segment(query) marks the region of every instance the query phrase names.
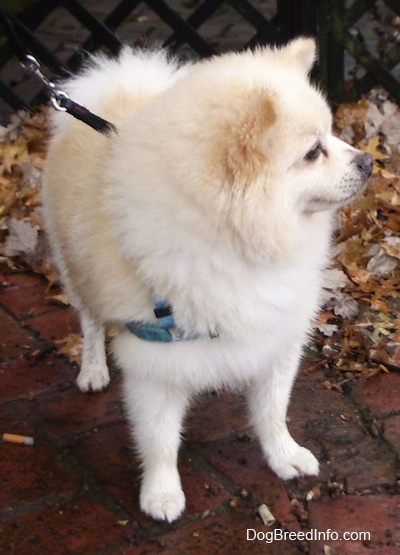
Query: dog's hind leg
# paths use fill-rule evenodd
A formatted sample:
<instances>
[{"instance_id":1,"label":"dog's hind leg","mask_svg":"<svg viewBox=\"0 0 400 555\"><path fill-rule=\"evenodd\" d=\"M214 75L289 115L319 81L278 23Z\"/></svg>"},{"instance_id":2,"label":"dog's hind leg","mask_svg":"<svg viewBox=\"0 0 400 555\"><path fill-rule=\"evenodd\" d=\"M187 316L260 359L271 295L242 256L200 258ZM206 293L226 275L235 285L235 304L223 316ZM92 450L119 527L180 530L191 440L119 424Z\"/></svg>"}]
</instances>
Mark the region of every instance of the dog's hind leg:
<instances>
[{"instance_id":1,"label":"dog's hind leg","mask_svg":"<svg viewBox=\"0 0 400 555\"><path fill-rule=\"evenodd\" d=\"M98 325L90 315L84 310L79 310L83 339L82 361L80 372L77 379L77 384L81 391L99 391L105 388L109 384L110 378L106 359L105 344L105 332L104 327Z\"/></svg>"}]
</instances>

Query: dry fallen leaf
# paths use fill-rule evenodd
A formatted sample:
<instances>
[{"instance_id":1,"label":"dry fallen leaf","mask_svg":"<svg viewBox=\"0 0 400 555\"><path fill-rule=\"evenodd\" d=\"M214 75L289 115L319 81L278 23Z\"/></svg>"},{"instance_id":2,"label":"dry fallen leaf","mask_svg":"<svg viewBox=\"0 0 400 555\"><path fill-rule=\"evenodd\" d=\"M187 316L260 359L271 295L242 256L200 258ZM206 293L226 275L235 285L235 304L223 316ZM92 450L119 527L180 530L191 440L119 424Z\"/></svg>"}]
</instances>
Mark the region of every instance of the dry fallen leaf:
<instances>
[{"instance_id":1,"label":"dry fallen leaf","mask_svg":"<svg viewBox=\"0 0 400 555\"><path fill-rule=\"evenodd\" d=\"M66 356L70 362L79 366L81 364L82 350L82 338L80 334L71 333L67 336L55 342L58 347L58 353Z\"/></svg>"},{"instance_id":2,"label":"dry fallen leaf","mask_svg":"<svg viewBox=\"0 0 400 555\"><path fill-rule=\"evenodd\" d=\"M60 304L64 306L69 306L70 304L70 302L68 296L64 293L59 293L61 294L53 295L47 297L49 300Z\"/></svg>"},{"instance_id":3,"label":"dry fallen leaf","mask_svg":"<svg viewBox=\"0 0 400 555\"><path fill-rule=\"evenodd\" d=\"M377 134L376 136L371 138L366 142L362 140L356 147L372 155L375 160L384 160L388 158L388 155L382 152L380 148L380 138Z\"/></svg>"},{"instance_id":4,"label":"dry fallen leaf","mask_svg":"<svg viewBox=\"0 0 400 555\"><path fill-rule=\"evenodd\" d=\"M8 222L8 231L9 233L3 249L2 249L5 256L12 257L25 254L30 254L34 252L37 246L38 238L38 229L32 225L28 219L22 219L22 220L11 217Z\"/></svg>"}]
</instances>

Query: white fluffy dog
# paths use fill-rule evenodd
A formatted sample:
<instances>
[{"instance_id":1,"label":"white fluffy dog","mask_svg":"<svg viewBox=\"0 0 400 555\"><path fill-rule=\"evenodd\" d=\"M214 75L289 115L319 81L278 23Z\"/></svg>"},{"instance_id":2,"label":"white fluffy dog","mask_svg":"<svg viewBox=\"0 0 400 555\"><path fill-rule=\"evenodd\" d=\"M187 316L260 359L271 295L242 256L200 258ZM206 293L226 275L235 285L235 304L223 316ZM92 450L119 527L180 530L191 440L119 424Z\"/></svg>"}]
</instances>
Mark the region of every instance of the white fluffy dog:
<instances>
[{"instance_id":1,"label":"white fluffy dog","mask_svg":"<svg viewBox=\"0 0 400 555\"><path fill-rule=\"evenodd\" d=\"M98 57L81 74L64 84L70 97L117 126L117 133L107 137L64 114L56 114L45 172L44 205L48 231L63 282L80 315L84 340L82 366L77 382L82 391L101 389L109 382L104 346L104 326L117 325L120 330L111 347L124 376L124 400L143 468L140 502L142 510L156 519L175 520L186 505L176 464L184 415L194 394L212 388L242 388L247 395L250 418L269 466L283 479L318 473L318 463L312 452L296 443L286 426L286 411L301 352L318 306L323 269L327 262L333 211L354 198L371 174L372 158L331 135L331 114L323 97L307 78L315 57L315 41L300 38L279 49L266 48L224 55L182 67L162 51L135 51L125 48L117 61Z\"/></svg>"}]
</instances>

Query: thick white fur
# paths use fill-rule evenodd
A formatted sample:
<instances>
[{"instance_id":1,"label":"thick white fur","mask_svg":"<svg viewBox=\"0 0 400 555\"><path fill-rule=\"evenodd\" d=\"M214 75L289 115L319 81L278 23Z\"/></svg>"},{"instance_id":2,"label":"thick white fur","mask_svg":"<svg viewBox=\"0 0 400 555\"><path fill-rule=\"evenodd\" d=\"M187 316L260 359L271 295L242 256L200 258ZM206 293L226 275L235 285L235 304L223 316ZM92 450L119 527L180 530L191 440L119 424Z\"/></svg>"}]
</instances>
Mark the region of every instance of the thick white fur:
<instances>
[{"instance_id":1,"label":"thick white fur","mask_svg":"<svg viewBox=\"0 0 400 555\"><path fill-rule=\"evenodd\" d=\"M116 359L123 371L126 408L143 466L143 479L140 499L141 509L156 519L175 520L186 505L176 465L183 418L193 395L209 388L243 388L247 394L251 420L269 465L283 479L318 473L318 462L311 452L295 443L286 426L286 411L303 344L318 306L322 270L326 264L333 210L354 196L367 179L356 163L359 152L331 136L331 116L324 98L306 79L316 54L313 40L299 39L280 50L266 48L239 54L230 54L182 67L159 51L138 52L125 49L119 60L97 59L85 72L65 85L72 98L118 126L118 135L107 137L64 114L57 114L45 171L44 206L50 240L65 285L82 318L84 353L78 384L82 390L100 390L110 381L104 351L104 325L117 324L122 329L111 345ZM198 339L165 344L142 341L129 333L123 324L131 320L154 322L152 294L171 302L178 327L205 336ZM320 141L324 151L313 161L304 157ZM208 331L218 331L219 338L207 338Z\"/></svg>"}]
</instances>

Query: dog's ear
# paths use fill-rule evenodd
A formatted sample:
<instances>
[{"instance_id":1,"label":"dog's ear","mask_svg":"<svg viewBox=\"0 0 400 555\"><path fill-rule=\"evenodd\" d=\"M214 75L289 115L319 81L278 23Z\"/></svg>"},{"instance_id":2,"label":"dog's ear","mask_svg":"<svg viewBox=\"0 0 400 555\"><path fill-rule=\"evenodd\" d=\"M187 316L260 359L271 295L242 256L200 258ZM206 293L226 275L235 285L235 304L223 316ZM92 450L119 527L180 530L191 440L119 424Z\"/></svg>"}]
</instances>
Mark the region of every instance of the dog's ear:
<instances>
[{"instance_id":1,"label":"dog's ear","mask_svg":"<svg viewBox=\"0 0 400 555\"><path fill-rule=\"evenodd\" d=\"M284 57L285 61L296 64L304 73L308 74L311 70L316 59L316 44L314 39L302 37L289 42L286 46L282 48L281 53Z\"/></svg>"},{"instance_id":2,"label":"dog's ear","mask_svg":"<svg viewBox=\"0 0 400 555\"><path fill-rule=\"evenodd\" d=\"M227 177L234 182L248 183L255 178L261 166L265 161L265 156L261 150L261 140L272 126L276 119L276 115L273 98L266 90L260 89L241 99L236 111L236 116L229 123L225 145L225 158Z\"/></svg>"}]
</instances>

